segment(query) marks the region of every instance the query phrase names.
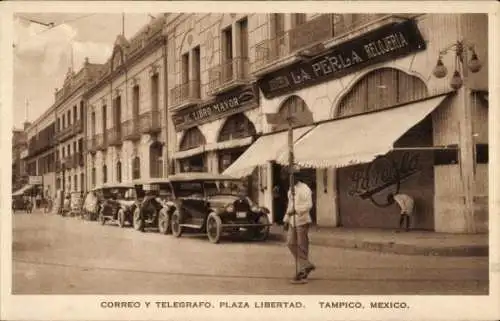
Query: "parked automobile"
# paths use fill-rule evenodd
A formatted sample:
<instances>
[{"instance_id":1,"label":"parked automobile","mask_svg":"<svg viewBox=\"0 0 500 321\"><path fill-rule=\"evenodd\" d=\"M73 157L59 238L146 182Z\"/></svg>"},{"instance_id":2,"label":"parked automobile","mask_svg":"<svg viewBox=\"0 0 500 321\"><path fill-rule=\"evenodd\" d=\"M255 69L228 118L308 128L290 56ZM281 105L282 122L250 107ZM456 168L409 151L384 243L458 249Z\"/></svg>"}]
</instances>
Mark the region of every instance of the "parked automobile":
<instances>
[{"instance_id":1,"label":"parked automobile","mask_svg":"<svg viewBox=\"0 0 500 321\"><path fill-rule=\"evenodd\" d=\"M156 224L160 232L164 234L171 233L178 238L187 230L206 233L211 243L218 243L223 234L230 234L241 233L254 240L266 240L269 234L270 222L268 216L269 212L267 208L257 206L246 196L240 180L229 176L205 173L182 173L148 182L146 189L150 190L149 203L144 202L140 209L136 210L134 217L134 224L137 219L137 227L143 229L146 222L152 225Z\"/></svg>"},{"instance_id":2,"label":"parked automobile","mask_svg":"<svg viewBox=\"0 0 500 321\"><path fill-rule=\"evenodd\" d=\"M99 208L98 215L98 220L103 226L106 222L117 223L119 227L124 227L127 223L132 225L133 221L133 214L136 208L141 202L143 195L141 188L132 184L118 184L116 185L107 185L100 188L98 194L101 194L102 202Z\"/></svg>"}]
</instances>

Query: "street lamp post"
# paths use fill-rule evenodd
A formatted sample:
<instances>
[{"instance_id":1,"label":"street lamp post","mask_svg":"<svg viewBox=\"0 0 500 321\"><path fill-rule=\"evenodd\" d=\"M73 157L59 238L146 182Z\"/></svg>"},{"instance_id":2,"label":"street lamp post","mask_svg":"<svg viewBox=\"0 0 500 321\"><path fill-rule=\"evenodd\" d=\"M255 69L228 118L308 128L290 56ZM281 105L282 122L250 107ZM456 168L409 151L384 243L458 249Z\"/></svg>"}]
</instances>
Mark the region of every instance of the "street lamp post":
<instances>
[{"instance_id":1,"label":"street lamp post","mask_svg":"<svg viewBox=\"0 0 500 321\"><path fill-rule=\"evenodd\" d=\"M299 112L294 115L293 116L290 109L286 117L284 117L278 113L266 113L265 115L268 123L272 125L287 125L287 138L288 160L288 171L289 185L291 197L292 210L294 214L295 214L295 182L294 173L295 169L294 158L294 143L293 132L294 126L301 118L301 112ZM297 231L295 221L297 216L292 214L292 223L294 230L297 249L298 249ZM295 261L296 276L299 272L298 258L296 256Z\"/></svg>"},{"instance_id":2,"label":"street lamp post","mask_svg":"<svg viewBox=\"0 0 500 321\"><path fill-rule=\"evenodd\" d=\"M467 42L462 40L452 44L440 51L436 66L433 71L433 75L437 78L444 78L447 74L447 69L441 58L449 52L454 52L454 71L450 83L450 87L458 91L459 98L461 102L459 106L462 121L459 122L460 134L460 167L464 193L465 203L465 219L467 232L472 233L476 233L476 228L474 220L474 199L475 189L474 185L475 175L475 150L474 135L472 125L472 114L470 106L470 97L467 83L469 72L476 73L481 69L481 63L479 60L473 44Z\"/></svg>"}]
</instances>

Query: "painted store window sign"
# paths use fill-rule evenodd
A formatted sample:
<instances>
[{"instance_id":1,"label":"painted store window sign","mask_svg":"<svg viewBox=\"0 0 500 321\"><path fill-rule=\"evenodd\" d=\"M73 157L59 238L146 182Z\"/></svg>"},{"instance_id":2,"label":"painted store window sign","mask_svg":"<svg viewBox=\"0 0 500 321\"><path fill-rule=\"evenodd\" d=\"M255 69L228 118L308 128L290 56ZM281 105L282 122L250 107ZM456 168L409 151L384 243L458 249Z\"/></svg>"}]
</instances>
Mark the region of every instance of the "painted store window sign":
<instances>
[{"instance_id":1,"label":"painted store window sign","mask_svg":"<svg viewBox=\"0 0 500 321\"><path fill-rule=\"evenodd\" d=\"M382 207L392 205L387 199L388 193L398 193L402 182L421 171L420 154L416 153L404 152L398 160L391 157L379 157L362 169L353 173L351 177L351 185L349 189L348 194L352 196L357 196L364 200L369 199L374 205Z\"/></svg>"},{"instance_id":2,"label":"painted store window sign","mask_svg":"<svg viewBox=\"0 0 500 321\"><path fill-rule=\"evenodd\" d=\"M404 22L391 24L365 34L362 36L335 46L327 53L308 61L299 62L288 67L269 74L259 80L258 84L267 99L271 98L325 81L337 78L356 71L369 65L389 60L425 49L426 45L415 22L410 20Z\"/></svg>"},{"instance_id":3,"label":"painted store window sign","mask_svg":"<svg viewBox=\"0 0 500 321\"><path fill-rule=\"evenodd\" d=\"M241 89L221 97L207 104L197 106L180 111L176 113L172 116L173 121L176 131L180 131L223 117L235 114L254 107L258 106L258 89L255 85L244 87Z\"/></svg>"}]
</instances>

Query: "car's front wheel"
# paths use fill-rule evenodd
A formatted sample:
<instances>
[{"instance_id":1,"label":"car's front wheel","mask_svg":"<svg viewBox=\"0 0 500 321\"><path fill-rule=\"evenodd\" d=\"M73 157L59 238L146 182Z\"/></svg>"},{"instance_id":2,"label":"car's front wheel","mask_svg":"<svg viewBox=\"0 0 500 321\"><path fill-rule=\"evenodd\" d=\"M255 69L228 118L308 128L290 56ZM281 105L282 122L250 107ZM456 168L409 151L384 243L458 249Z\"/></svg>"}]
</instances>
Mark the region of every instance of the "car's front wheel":
<instances>
[{"instance_id":1,"label":"car's front wheel","mask_svg":"<svg viewBox=\"0 0 500 321\"><path fill-rule=\"evenodd\" d=\"M140 209L138 208L136 208L133 215L133 225L134 229L143 232L144 230L144 225L143 221L141 217Z\"/></svg>"},{"instance_id":2,"label":"car's front wheel","mask_svg":"<svg viewBox=\"0 0 500 321\"><path fill-rule=\"evenodd\" d=\"M251 230L253 230L252 236L253 240L260 241L264 241L268 238L270 231L270 226L266 224L269 224L269 220L268 216L265 214L263 215L262 215L258 218L257 223L260 224L265 225L263 226L255 227Z\"/></svg>"},{"instance_id":3,"label":"car's front wheel","mask_svg":"<svg viewBox=\"0 0 500 321\"><path fill-rule=\"evenodd\" d=\"M159 232L162 234L170 234L172 231L170 219L169 215L166 208L164 208L160 210L158 220L158 224Z\"/></svg>"},{"instance_id":4,"label":"car's front wheel","mask_svg":"<svg viewBox=\"0 0 500 321\"><path fill-rule=\"evenodd\" d=\"M214 213L210 213L207 219L207 225L206 223L207 229L207 235L211 243L219 243L222 232L222 221L220 217Z\"/></svg>"},{"instance_id":5,"label":"car's front wheel","mask_svg":"<svg viewBox=\"0 0 500 321\"><path fill-rule=\"evenodd\" d=\"M181 218L180 214L178 210L177 210L172 213L171 220L171 229L172 233L175 237L179 237L182 235L183 231L181 224Z\"/></svg>"}]
</instances>

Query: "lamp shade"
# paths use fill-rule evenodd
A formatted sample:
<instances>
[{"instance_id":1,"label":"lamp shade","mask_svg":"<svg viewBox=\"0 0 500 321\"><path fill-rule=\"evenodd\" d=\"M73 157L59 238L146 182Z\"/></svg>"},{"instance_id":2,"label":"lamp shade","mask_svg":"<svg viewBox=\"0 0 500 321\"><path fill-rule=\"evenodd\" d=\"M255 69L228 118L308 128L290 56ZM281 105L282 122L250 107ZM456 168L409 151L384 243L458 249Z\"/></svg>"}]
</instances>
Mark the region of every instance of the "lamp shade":
<instances>
[{"instance_id":1,"label":"lamp shade","mask_svg":"<svg viewBox=\"0 0 500 321\"><path fill-rule=\"evenodd\" d=\"M447 74L447 69L444 65L441 59L439 57L436 65L433 71L434 76L437 78L442 78L446 76Z\"/></svg>"},{"instance_id":2,"label":"lamp shade","mask_svg":"<svg viewBox=\"0 0 500 321\"><path fill-rule=\"evenodd\" d=\"M459 72L457 71L455 71L451 80L450 85L453 89L457 90L462 87L463 82L462 78Z\"/></svg>"},{"instance_id":3,"label":"lamp shade","mask_svg":"<svg viewBox=\"0 0 500 321\"><path fill-rule=\"evenodd\" d=\"M474 51L471 58L471 59L468 64L469 70L474 73L478 72L481 68L482 67L481 63L478 58L476 53Z\"/></svg>"}]
</instances>

